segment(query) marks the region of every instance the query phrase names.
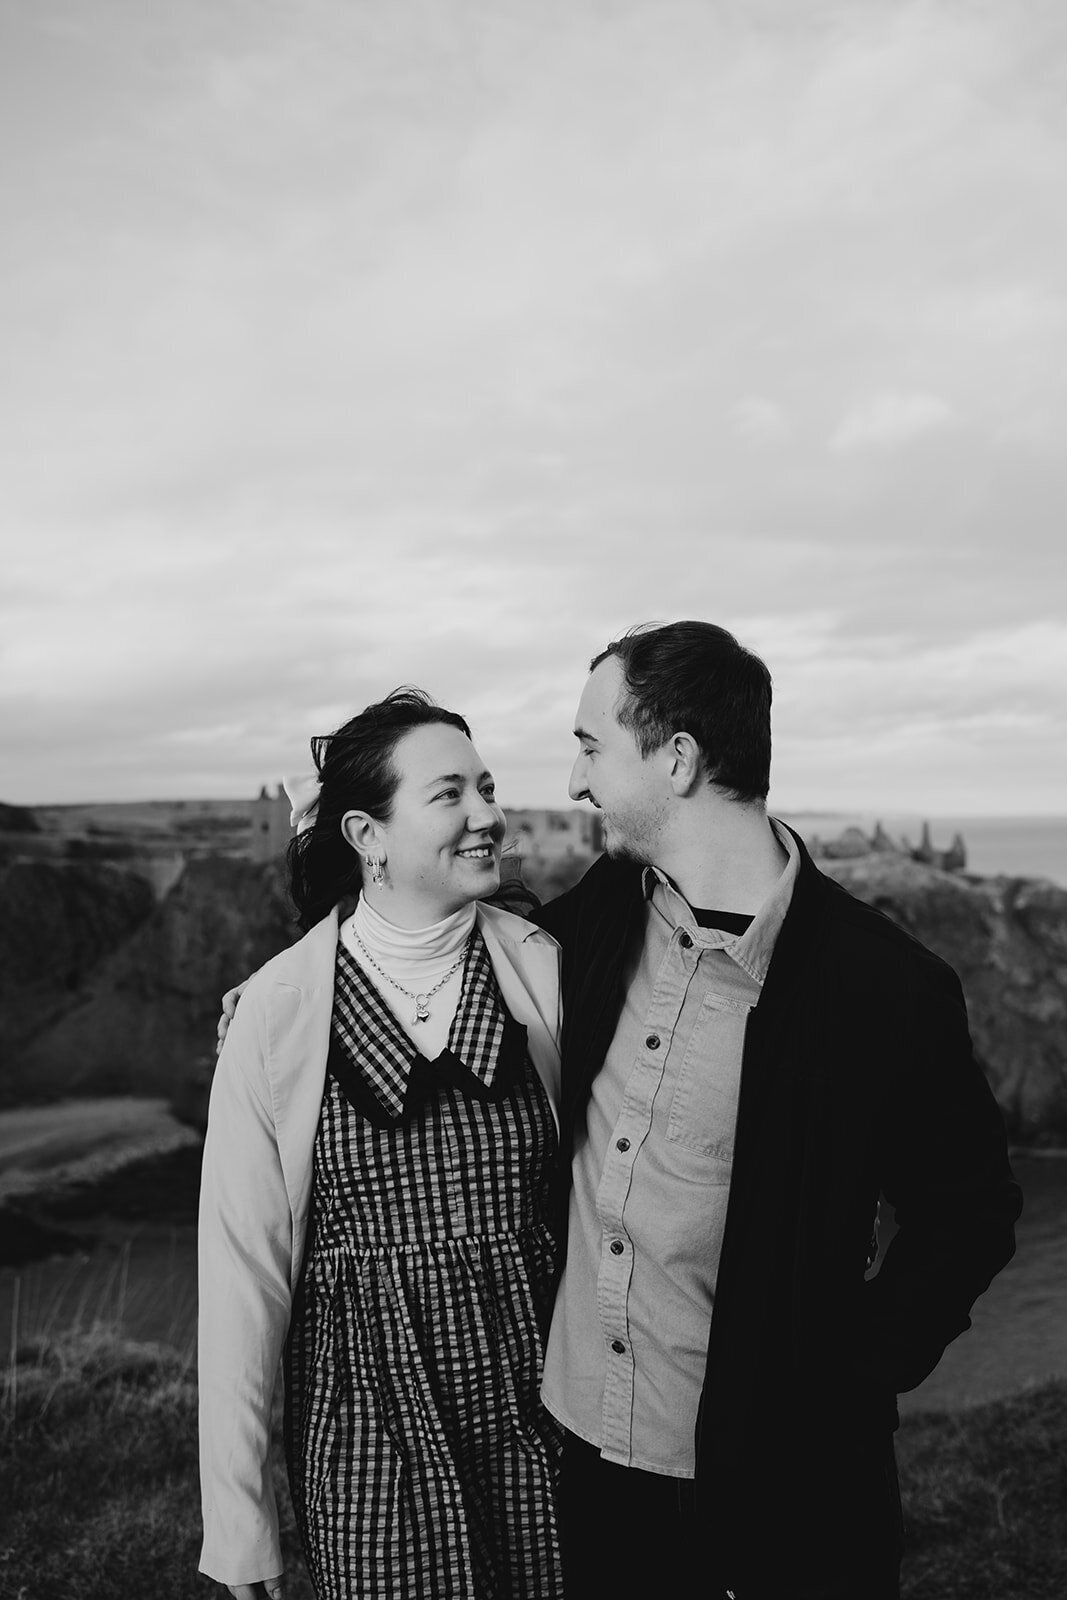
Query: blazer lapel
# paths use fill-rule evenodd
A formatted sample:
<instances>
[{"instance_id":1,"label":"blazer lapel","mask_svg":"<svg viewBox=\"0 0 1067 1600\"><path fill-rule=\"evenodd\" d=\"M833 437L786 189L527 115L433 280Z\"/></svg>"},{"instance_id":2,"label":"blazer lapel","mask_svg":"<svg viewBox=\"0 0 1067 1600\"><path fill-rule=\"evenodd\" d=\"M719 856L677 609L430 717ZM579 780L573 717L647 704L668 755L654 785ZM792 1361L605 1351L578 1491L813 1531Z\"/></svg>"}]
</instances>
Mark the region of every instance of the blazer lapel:
<instances>
[{"instance_id":1,"label":"blazer lapel","mask_svg":"<svg viewBox=\"0 0 1067 1600\"><path fill-rule=\"evenodd\" d=\"M338 925L336 909L320 922L291 950L274 983L267 1010L267 1068L273 1101L280 1164L293 1218L293 1275L295 1287L301 1261L312 1178L312 1153L321 1111L330 1038Z\"/></svg>"},{"instance_id":2,"label":"blazer lapel","mask_svg":"<svg viewBox=\"0 0 1067 1600\"><path fill-rule=\"evenodd\" d=\"M530 922L479 902L476 916L504 1004L511 1016L526 1027L530 1056L546 1088L558 1127L560 1095L559 1004L559 948L554 938Z\"/></svg>"},{"instance_id":3,"label":"blazer lapel","mask_svg":"<svg viewBox=\"0 0 1067 1600\"><path fill-rule=\"evenodd\" d=\"M729 1280L735 1246L755 1208L765 1204L770 1189L786 1198L791 1170L799 1158L812 1105L812 1090L824 1071L820 1051L824 987L823 892L820 875L801 844L801 865L790 906L777 940L759 1000L749 1017L745 1035L730 1193L718 1275L720 1290Z\"/></svg>"},{"instance_id":4,"label":"blazer lapel","mask_svg":"<svg viewBox=\"0 0 1067 1600\"><path fill-rule=\"evenodd\" d=\"M580 921L571 949L566 952L569 981L565 984L563 1042L563 1097L564 1119L568 1124L603 1062L614 1035L623 1000L623 978L627 955L639 935L644 905L639 872L626 875L615 887L616 893L598 901Z\"/></svg>"}]
</instances>

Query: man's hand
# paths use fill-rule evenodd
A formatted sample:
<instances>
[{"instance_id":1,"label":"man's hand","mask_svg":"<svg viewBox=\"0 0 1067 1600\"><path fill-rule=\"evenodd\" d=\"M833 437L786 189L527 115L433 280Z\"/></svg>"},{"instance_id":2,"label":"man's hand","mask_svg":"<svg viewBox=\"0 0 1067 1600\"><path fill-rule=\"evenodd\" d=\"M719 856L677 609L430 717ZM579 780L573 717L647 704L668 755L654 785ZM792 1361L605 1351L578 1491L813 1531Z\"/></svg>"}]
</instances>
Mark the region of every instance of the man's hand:
<instances>
[{"instance_id":1,"label":"man's hand","mask_svg":"<svg viewBox=\"0 0 1067 1600\"><path fill-rule=\"evenodd\" d=\"M217 1026L217 1035L216 1056L220 1052L230 1023L236 1011L237 1004L249 980L247 979L240 984L226 992L222 998L222 1013L219 1018Z\"/></svg>"},{"instance_id":2,"label":"man's hand","mask_svg":"<svg viewBox=\"0 0 1067 1600\"><path fill-rule=\"evenodd\" d=\"M283 1600L283 1574L269 1580L249 1584L227 1585L228 1593L236 1600ZM239 991L229 991L227 998L232 994L239 993Z\"/></svg>"}]
</instances>

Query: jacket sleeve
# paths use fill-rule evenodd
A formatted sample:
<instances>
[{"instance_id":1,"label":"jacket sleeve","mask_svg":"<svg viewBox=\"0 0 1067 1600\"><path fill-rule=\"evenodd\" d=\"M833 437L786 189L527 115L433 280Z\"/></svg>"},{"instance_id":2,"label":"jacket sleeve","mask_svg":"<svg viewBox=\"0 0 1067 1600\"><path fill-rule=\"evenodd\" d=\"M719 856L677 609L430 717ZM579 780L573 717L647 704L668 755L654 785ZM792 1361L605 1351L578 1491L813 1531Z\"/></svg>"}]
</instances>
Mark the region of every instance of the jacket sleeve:
<instances>
[{"instance_id":1,"label":"jacket sleeve","mask_svg":"<svg viewBox=\"0 0 1067 1600\"><path fill-rule=\"evenodd\" d=\"M531 912L530 919L555 939L562 952L561 974L564 996L567 994L575 966L575 952L578 942L579 923L591 904L595 904L600 897L597 892L604 883L605 866L615 866L603 857L597 860L573 887Z\"/></svg>"},{"instance_id":2,"label":"jacket sleeve","mask_svg":"<svg viewBox=\"0 0 1067 1600\"><path fill-rule=\"evenodd\" d=\"M270 1452L272 1403L291 1306L292 1219L280 1161L265 1053L264 985L253 980L237 1009L214 1073L203 1159L199 1221L199 1325L198 1338L201 1483L204 1530L201 1570L221 1583L261 1582L283 1572Z\"/></svg>"},{"instance_id":3,"label":"jacket sleeve","mask_svg":"<svg viewBox=\"0 0 1067 1600\"><path fill-rule=\"evenodd\" d=\"M553 937L564 952L572 939L577 907L577 893L572 889L531 911L529 919Z\"/></svg>"},{"instance_id":4,"label":"jacket sleeve","mask_svg":"<svg viewBox=\"0 0 1067 1600\"><path fill-rule=\"evenodd\" d=\"M1022 1196L1010 1169L1004 1126L998 1106L973 1051L962 990L954 972L941 965L924 979L921 998L913 1017L908 1055L885 1110L880 1157L882 1193L894 1209L897 1229L874 1276L865 1285L867 1336L859 1362L866 1377L879 1388L900 1392L916 1387L936 1366L949 1342L969 1327L972 1305L1015 1253L1014 1223L1021 1211Z\"/></svg>"}]
</instances>

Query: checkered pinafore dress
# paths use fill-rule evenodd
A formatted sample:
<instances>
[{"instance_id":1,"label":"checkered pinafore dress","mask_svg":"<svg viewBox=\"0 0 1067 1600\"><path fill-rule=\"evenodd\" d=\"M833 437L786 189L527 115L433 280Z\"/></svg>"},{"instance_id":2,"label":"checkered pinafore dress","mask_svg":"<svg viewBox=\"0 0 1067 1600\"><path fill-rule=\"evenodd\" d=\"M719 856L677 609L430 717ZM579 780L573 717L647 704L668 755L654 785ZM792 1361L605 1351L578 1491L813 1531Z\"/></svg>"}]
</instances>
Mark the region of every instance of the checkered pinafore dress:
<instances>
[{"instance_id":1,"label":"checkered pinafore dress","mask_svg":"<svg viewBox=\"0 0 1067 1600\"><path fill-rule=\"evenodd\" d=\"M315 1151L310 1243L287 1342L286 1449L293 1500L311 1576L322 1600L551 1600L561 1595L555 1503L561 1431L539 1401L543 1346L554 1290L556 1246L547 1225L551 1168L558 1152L551 1106L526 1050L526 1031L505 1010L483 940L474 933L447 1048L431 1065L420 1055L349 952L339 943L329 1066Z\"/></svg>"}]
</instances>

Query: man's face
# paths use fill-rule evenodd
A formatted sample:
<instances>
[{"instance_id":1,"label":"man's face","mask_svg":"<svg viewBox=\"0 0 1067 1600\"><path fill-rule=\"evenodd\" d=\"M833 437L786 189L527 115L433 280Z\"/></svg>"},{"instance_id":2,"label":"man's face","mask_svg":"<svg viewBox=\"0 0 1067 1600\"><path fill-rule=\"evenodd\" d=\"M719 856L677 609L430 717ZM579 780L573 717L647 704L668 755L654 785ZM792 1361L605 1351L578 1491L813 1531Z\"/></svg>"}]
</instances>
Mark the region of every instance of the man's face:
<instances>
[{"instance_id":1,"label":"man's face","mask_svg":"<svg viewBox=\"0 0 1067 1600\"><path fill-rule=\"evenodd\" d=\"M573 800L588 800L602 810L607 853L653 864L668 806L669 787L664 766L653 757L643 757L632 732L619 723L615 711L624 693L624 674L618 657L610 656L598 665L587 681L576 715L575 733L580 749L570 777L569 794Z\"/></svg>"}]
</instances>

